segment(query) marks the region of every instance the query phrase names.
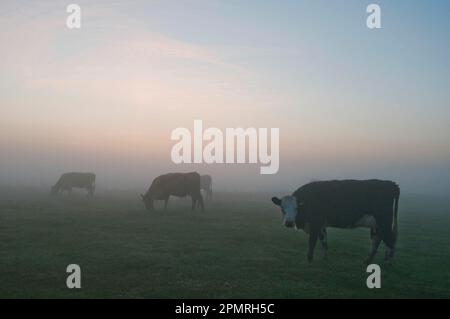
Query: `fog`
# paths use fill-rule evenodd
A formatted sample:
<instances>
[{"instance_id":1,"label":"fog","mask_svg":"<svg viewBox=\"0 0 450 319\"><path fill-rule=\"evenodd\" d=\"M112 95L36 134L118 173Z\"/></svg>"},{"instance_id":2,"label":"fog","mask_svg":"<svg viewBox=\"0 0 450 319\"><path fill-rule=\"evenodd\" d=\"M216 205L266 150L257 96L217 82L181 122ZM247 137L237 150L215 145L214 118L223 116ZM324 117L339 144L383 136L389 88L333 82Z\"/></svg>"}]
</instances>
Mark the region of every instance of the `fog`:
<instances>
[{"instance_id":1,"label":"fog","mask_svg":"<svg viewBox=\"0 0 450 319\"><path fill-rule=\"evenodd\" d=\"M164 173L196 171L212 175L214 190L236 191L292 192L299 186L312 180L377 178L393 180L399 183L403 192L447 195L450 187L450 98L447 92L450 81L449 41L442 41L450 27L445 10L399 1L395 3L379 1L390 13L383 18L385 28L370 31L365 25L365 7L353 2L288 1L281 7L275 2L258 3L258 11L251 2L241 2L239 10L229 1L189 2L155 1L112 2L78 1L83 13L81 29L66 28L66 4L52 1L1 3L0 39L0 185L49 189L63 172L96 172L98 189L122 189L145 190L156 176ZM170 139L172 130L183 126L191 131L195 119L203 120L205 127L230 128L278 128L280 132L279 172L272 175L260 175L261 164L173 164L170 155L175 142ZM408 19L422 23L405 24ZM407 10L408 18L399 19Z\"/></svg>"},{"instance_id":2,"label":"fog","mask_svg":"<svg viewBox=\"0 0 450 319\"><path fill-rule=\"evenodd\" d=\"M213 187L215 191L231 191L288 193L305 183L314 180L343 179L366 179L375 178L393 180L400 184L403 193L415 193L447 195L450 188L450 178L447 163L398 160L387 162L368 160L361 156L321 159L314 159L300 155L293 159L284 155L284 149L280 149L280 169L276 175L260 175L260 164L172 164L170 157L170 149L166 150L166 156L161 156L109 153L99 151L83 152L78 149L72 151L57 148L50 150L14 147L9 149L3 148L0 166L0 186L33 187L47 190L54 184L62 173L74 171L97 173L97 190L122 190L145 191L155 177L163 173L195 171L213 176Z\"/></svg>"}]
</instances>

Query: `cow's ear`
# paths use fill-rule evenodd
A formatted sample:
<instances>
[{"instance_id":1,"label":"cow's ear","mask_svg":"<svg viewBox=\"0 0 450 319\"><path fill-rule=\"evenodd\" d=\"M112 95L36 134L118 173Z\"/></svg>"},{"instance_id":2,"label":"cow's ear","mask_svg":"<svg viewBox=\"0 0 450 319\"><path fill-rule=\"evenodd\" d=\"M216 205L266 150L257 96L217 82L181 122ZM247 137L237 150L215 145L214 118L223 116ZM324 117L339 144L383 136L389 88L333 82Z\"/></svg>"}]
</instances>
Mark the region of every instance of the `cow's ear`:
<instances>
[{"instance_id":1,"label":"cow's ear","mask_svg":"<svg viewBox=\"0 0 450 319\"><path fill-rule=\"evenodd\" d=\"M271 199L274 204L278 206L282 205L281 204L281 199L280 199L277 197L272 197Z\"/></svg>"}]
</instances>

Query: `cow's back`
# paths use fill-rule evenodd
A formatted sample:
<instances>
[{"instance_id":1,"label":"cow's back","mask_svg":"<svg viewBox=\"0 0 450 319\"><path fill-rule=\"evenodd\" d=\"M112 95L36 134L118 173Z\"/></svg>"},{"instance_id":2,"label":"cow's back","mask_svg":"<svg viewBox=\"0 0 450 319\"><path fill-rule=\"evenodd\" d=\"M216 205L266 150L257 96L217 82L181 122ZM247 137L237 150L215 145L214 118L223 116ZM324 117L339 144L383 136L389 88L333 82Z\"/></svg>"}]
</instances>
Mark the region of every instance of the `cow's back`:
<instances>
[{"instance_id":1,"label":"cow's back","mask_svg":"<svg viewBox=\"0 0 450 319\"><path fill-rule=\"evenodd\" d=\"M181 197L192 195L197 195L200 191L200 175L194 171L190 173L170 173L159 176L155 179L149 189L148 194L157 199L162 199L170 195Z\"/></svg>"},{"instance_id":2,"label":"cow's back","mask_svg":"<svg viewBox=\"0 0 450 319\"><path fill-rule=\"evenodd\" d=\"M90 187L95 183L96 176L92 173L87 173L69 172L71 173L66 173L61 176L58 182L58 185L62 187L77 187L81 188Z\"/></svg>"},{"instance_id":3,"label":"cow's back","mask_svg":"<svg viewBox=\"0 0 450 319\"><path fill-rule=\"evenodd\" d=\"M361 216L366 215L370 215L377 216L378 212L383 212L387 207L392 207L395 196L398 196L399 190L398 185L391 181L371 180L357 181L359 180L342 180L340 181L329 181L313 182L300 187L293 195L297 197L298 201L302 204L301 209L308 219L326 219L326 222L337 227L347 227L356 223Z\"/></svg>"}]
</instances>

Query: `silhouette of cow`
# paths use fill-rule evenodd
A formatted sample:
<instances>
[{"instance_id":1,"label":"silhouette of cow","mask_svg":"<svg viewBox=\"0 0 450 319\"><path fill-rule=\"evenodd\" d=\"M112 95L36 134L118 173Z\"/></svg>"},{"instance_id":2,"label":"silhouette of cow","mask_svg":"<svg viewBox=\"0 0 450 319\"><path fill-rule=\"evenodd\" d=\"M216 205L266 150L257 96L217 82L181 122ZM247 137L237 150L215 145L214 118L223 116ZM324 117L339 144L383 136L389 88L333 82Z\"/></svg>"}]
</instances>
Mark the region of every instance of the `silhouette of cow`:
<instances>
[{"instance_id":1,"label":"silhouette of cow","mask_svg":"<svg viewBox=\"0 0 450 319\"><path fill-rule=\"evenodd\" d=\"M171 173L159 176L155 178L145 195L140 194L147 210L154 210L153 202L156 200L165 200L165 209L167 209L168 200L170 196L174 196L181 197L190 196L192 200L192 209L193 211L198 204L204 211L204 205L202 196L200 190L200 175L196 172L189 173Z\"/></svg>"},{"instance_id":2,"label":"silhouette of cow","mask_svg":"<svg viewBox=\"0 0 450 319\"><path fill-rule=\"evenodd\" d=\"M95 189L95 185L96 175L92 173L69 172L71 173L66 173L61 175L61 176L55 185L51 189L51 194L55 195L59 193L63 193L64 191L70 194L73 188L85 188L88 192L88 196L93 196Z\"/></svg>"}]
</instances>

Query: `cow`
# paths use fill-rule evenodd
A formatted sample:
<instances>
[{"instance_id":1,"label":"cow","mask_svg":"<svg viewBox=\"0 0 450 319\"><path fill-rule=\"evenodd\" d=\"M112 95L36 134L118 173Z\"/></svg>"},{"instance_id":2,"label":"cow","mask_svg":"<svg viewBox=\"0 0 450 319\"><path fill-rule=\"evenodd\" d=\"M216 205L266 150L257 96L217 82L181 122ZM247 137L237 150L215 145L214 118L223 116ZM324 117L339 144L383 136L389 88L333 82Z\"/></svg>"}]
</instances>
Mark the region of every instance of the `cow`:
<instances>
[{"instance_id":1,"label":"cow","mask_svg":"<svg viewBox=\"0 0 450 319\"><path fill-rule=\"evenodd\" d=\"M201 175L200 180L200 188L206 192L206 199L212 199L212 177L209 175Z\"/></svg>"},{"instance_id":2,"label":"cow","mask_svg":"<svg viewBox=\"0 0 450 319\"><path fill-rule=\"evenodd\" d=\"M365 260L365 264L370 264L375 256L382 240L386 247L385 262L390 263L393 257L398 231L397 217L398 213L398 204L400 193L400 187L392 181L372 180L334 180L332 181L318 181L309 183L300 187L291 195L280 198L273 197L272 202L281 208L284 227L295 227L304 230L309 236L309 245L306 259L311 262L313 258L314 250L317 240L320 240L325 251L325 258L328 248L326 227L345 228L368 227L371 231L372 247L368 256Z\"/></svg>"},{"instance_id":3,"label":"cow","mask_svg":"<svg viewBox=\"0 0 450 319\"><path fill-rule=\"evenodd\" d=\"M59 193L63 193L65 190L69 195L73 188L85 188L88 192L88 196L94 196L96 175L93 173L89 173L71 172L67 173L61 175L61 176L55 185L51 189L51 194L55 195Z\"/></svg>"},{"instance_id":4,"label":"cow","mask_svg":"<svg viewBox=\"0 0 450 319\"><path fill-rule=\"evenodd\" d=\"M190 196L192 200L192 210L194 210L197 204L204 210L204 204L200 189L200 175L196 172L192 172L188 173L171 173L159 176L155 178L145 195L141 194L142 199L147 210L154 210L153 202L156 200L165 200L165 209L167 209L168 200L170 196L174 196L181 197Z\"/></svg>"}]
</instances>

